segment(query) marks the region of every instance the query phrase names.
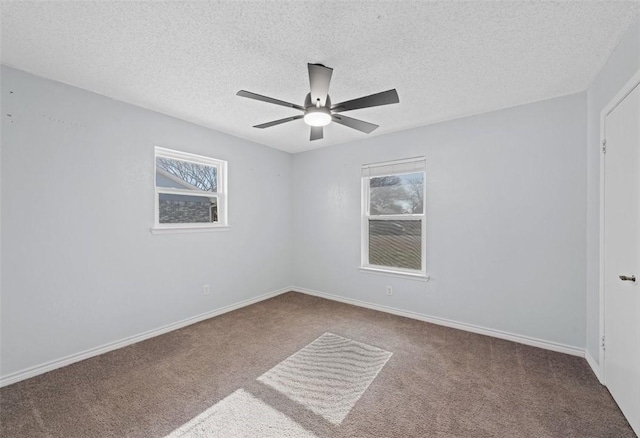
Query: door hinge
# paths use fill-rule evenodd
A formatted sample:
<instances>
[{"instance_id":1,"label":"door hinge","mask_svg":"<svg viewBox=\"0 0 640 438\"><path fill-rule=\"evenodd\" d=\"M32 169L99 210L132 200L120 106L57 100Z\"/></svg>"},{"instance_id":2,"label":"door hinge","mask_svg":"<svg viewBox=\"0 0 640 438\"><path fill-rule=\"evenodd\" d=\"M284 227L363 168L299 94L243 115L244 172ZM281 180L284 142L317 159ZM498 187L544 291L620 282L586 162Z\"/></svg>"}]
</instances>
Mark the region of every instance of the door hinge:
<instances>
[{"instance_id":1,"label":"door hinge","mask_svg":"<svg viewBox=\"0 0 640 438\"><path fill-rule=\"evenodd\" d=\"M601 347L604 351L605 349L605 336L602 336L601 339Z\"/></svg>"},{"instance_id":2,"label":"door hinge","mask_svg":"<svg viewBox=\"0 0 640 438\"><path fill-rule=\"evenodd\" d=\"M602 147L601 149L603 154L606 154L607 146L607 142L605 138L602 142Z\"/></svg>"}]
</instances>

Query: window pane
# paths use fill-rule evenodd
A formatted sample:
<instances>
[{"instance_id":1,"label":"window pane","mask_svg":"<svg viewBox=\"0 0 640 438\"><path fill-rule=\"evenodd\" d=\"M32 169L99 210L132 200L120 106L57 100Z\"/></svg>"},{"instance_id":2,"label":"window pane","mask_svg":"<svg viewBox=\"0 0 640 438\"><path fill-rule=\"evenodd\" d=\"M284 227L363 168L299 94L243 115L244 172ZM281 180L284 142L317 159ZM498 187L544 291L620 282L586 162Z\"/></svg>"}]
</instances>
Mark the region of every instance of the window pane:
<instances>
[{"instance_id":1,"label":"window pane","mask_svg":"<svg viewBox=\"0 0 640 438\"><path fill-rule=\"evenodd\" d=\"M394 175L370 178L370 215L405 214L423 214L423 185L424 173L412 173L410 174Z\"/></svg>"},{"instance_id":2,"label":"window pane","mask_svg":"<svg viewBox=\"0 0 640 438\"><path fill-rule=\"evenodd\" d=\"M160 187L175 188L187 190L199 190L204 191L217 192L217 167L157 156L156 159L156 186Z\"/></svg>"},{"instance_id":3,"label":"window pane","mask_svg":"<svg viewBox=\"0 0 640 438\"><path fill-rule=\"evenodd\" d=\"M369 264L374 265L421 270L421 253L422 229L420 220L369 220Z\"/></svg>"},{"instance_id":4,"label":"window pane","mask_svg":"<svg viewBox=\"0 0 640 438\"><path fill-rule=\"evenodd\" d=\"M213 223L218 221L218 209L216 197L204 197L183 195L165 194L161 193L159 196L159 223Z\"/></svg>"}]
</instances>

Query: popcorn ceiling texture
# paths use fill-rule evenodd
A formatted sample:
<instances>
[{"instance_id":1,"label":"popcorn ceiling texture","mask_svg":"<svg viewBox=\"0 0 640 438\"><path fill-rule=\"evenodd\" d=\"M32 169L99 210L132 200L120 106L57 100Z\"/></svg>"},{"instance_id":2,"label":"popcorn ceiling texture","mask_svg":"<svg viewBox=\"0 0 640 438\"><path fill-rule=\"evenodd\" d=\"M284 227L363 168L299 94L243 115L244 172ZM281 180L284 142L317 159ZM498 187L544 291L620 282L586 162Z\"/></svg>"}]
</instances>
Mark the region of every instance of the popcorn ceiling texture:
<instances>
[{"instance_id":1,"label":"popcorn ceiling texture","mask_svg":"<svg viewBox=\"0 0 640 438\"><path fill-rule=\"evenodd\" d=\"M640 1L510 2L317 1L295 2L267 1L81 2L2 2L2 63L33 73L286 151L295 152L366 138L364 134L333 123L325 128L324 140L309 142L309 128L300 120L260 131L251 126L299 113L293 110L235 96L240 88L302 105L309 90L306 62L322 63L334 69L330 93L333 103L396 88L401 99L398 105L352 111L348 115L381 125L371 136L582 91L587 89L640 10Z\"/></svg>"}]
</instances>

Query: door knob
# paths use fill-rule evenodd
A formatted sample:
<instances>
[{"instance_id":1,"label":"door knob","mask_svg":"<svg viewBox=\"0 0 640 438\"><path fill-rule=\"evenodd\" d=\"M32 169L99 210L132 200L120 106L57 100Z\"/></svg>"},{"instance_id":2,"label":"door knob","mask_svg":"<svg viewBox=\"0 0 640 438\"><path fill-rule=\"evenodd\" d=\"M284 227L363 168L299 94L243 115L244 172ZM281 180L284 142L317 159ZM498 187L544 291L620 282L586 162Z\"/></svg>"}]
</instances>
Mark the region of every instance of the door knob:
<instances>
[{"instance_id":1,"label":"door knob","mask_svg":"<svg viewBox=\"0 0 640 438\"><path fill-rule=\"evenodd\" d=\"M619 276L620 280L624 281L628 281L635 282L636 280L636 279L635 275L628 276L624 275L621 275Z\"/></svg>"}]
</instances>

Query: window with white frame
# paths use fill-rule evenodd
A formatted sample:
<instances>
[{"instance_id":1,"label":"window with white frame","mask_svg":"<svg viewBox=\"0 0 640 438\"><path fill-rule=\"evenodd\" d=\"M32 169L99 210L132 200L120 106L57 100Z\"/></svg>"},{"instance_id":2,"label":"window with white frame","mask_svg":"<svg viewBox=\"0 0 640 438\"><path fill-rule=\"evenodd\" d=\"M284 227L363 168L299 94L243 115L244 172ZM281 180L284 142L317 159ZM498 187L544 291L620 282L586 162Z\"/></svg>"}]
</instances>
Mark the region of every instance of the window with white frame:
<instances>
[{"instance_id":1,"label":"window with white frame","mask_svg":"<svg viewBox=\"0 0 640 438\"><path fill-rule=\"evenodd\" d=\"M424 192L425 170L425 157L364 165L362 171L362 268L411 275L426 276L425 249L425 196Z\"/></svg>"},{"instance_id":2,"label":"window with white frame","mask_svg":"<svg viewBox=\"0 0 640 438\"><path fill-rule=\"evenodd\" d=\"M159 147L155 147L155 228L165 228L169 229L182 228L213 228L227 225L227 197L226 184L227 162L221 160Z\"/></svg>"}]
</instances>

